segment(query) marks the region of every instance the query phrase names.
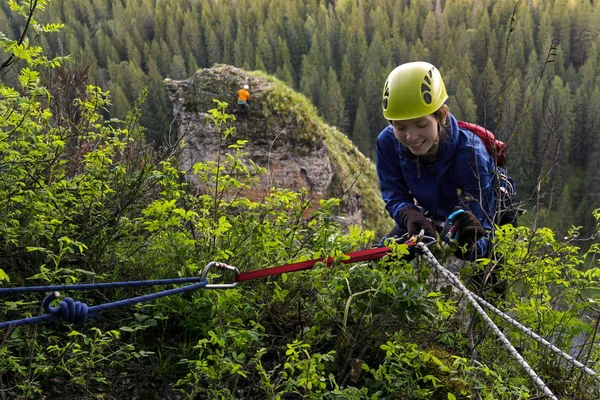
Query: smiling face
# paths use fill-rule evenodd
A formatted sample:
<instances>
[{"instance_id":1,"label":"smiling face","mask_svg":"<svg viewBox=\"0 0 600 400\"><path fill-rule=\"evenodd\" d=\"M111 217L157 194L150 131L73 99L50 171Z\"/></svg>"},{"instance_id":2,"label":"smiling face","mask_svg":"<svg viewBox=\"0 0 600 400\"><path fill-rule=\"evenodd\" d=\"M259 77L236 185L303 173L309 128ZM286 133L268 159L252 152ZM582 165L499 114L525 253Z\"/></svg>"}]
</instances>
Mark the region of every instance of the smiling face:
<instances>
[{"instance_id":1,"label":"smiling face","mask_svg":"<svg viewBox=\"0 0 600 400\"><path fill-rule=\"evenodd\" d=\"M424 117L407 120L395 121L391 121L393 128L395 137L415 155L421 156L426 155L435 155L438 149L439 135L438 120L435 113Z\"/></svg>"}]
</instances>

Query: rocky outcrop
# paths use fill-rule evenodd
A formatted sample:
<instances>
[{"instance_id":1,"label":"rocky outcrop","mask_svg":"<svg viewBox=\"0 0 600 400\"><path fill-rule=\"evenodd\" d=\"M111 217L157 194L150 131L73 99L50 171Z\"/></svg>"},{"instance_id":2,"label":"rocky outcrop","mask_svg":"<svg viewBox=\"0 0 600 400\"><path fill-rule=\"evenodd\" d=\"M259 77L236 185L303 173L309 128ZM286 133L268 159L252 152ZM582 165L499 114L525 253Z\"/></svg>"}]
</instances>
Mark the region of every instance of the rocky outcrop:
<instances>
[{"instance_id":1,"label":"rocky outcrop","mask_svg":"<svg viewBox=\"0 0 600 400\"><path fill-rule=\"evenodd\" d=\"M306 98L271 76L255 72L250 73L228 65L217 65L211 68L199 70L190 79L179 81L165 80L179 126L179 134L186 144L180 155L180 166L187 171L191 171L194 164L200 161L214 160L219 148L224 150L231 142L240 139L247 140L244 150L246 157L268 171L263 175L257 188L245 195L255 198L262 196L272 187L288 188L293 190L308 189L316 205L321 198L340 197L342 201L339 219L344 225L358 225L381 234L394 224L386 214L380 197L375 169L371 160L363 156L345 135L322 122L315 109ZM214 126L207 121L207 111L215 107L214 98L229 103L227 112L234 113L237 99L236 92L245 84L250 85L250 115L247 120L240 114L232 124L237 132L229 142L222 141ZM193 174L187 174L191 184L198 183Z\"/></svg>"}]
</instances>

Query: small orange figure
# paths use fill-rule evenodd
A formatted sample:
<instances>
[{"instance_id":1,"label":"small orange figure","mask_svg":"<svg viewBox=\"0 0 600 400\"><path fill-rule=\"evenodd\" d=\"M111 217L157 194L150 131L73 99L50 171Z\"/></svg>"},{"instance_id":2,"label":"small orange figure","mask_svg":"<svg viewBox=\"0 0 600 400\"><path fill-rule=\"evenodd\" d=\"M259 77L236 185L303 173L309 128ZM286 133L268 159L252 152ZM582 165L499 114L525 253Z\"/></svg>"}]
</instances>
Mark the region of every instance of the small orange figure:
<instances>
[{"instance_id":1,"label":"small orange figure","mask_svg":"<svg viewBox=\"0 0 600 400\"><path fill-rule=\"evenodd\" d=\"M248 100L250 99L249 86L246 84L237 92L238 98L237 104L238 112L243 114L247 120L249 117L249 107Z\"/></svg>"}]
</instances>

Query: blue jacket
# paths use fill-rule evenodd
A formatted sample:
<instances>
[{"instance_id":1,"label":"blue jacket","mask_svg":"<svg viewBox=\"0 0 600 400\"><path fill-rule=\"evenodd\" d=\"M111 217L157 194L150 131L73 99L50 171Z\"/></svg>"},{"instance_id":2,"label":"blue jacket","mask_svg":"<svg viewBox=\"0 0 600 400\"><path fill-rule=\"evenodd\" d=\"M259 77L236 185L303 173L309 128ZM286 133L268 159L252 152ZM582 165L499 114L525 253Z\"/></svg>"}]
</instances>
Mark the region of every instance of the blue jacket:
<instances>
[{"instance_id":1,"label":"blue jacket","mask_svg":"<svg viewBox=\"0 0 600 400\"><path fill-rule=\"evenodd\" d=\"M428 212L434 221L444 222L457 206L472 212L481 222L486 231L490 231L492 227L495 194L494 189L495 176L494 171L495 167L493 159L489 154L480 138L468 130L460 129L455 118L449 114L450 125L446 129L446 136L439 141L438 159L432 164L426 164L412 153L395 138L392 126L385 128L378 136L376 147L376 166L383 200L386 204L386 209L399 226L404 226L399 217L400 211L407 206L413 206L415 201ZM490 240L485 237L477 242L477 256L487 255Z\"/></svg>"}]
</instances>

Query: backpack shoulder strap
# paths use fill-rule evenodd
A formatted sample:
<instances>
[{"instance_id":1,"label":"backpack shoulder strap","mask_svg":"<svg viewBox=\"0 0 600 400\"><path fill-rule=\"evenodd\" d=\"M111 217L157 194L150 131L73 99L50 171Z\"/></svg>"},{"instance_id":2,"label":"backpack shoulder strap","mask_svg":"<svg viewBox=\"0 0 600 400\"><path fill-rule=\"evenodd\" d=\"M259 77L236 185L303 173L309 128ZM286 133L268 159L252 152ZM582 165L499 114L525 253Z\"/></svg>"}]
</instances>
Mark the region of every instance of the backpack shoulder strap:
<instances>
[{"instance_id":1,"label":"backpack shoulder strap","mask_svg":"<svg viewBox=\"0 0 600 400\"><path fill-rule=\"evenodd\" d=\"M462 121L457 121L459 127L471 131L482 140L488 152L494 159L497 166L502 167L506 166L506 145L501 141L496 139L492 132L479 125Z\"/></svg>"}]
</instances>

